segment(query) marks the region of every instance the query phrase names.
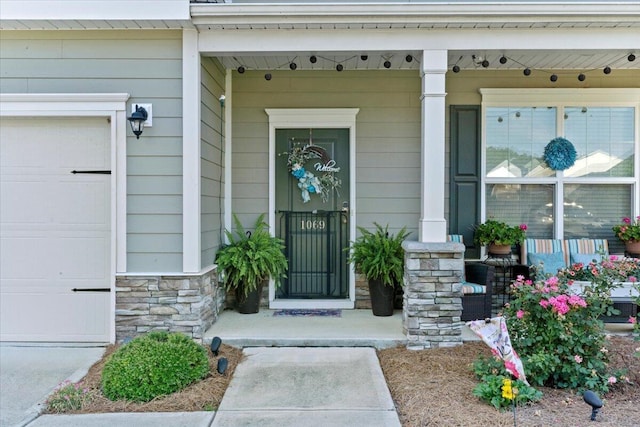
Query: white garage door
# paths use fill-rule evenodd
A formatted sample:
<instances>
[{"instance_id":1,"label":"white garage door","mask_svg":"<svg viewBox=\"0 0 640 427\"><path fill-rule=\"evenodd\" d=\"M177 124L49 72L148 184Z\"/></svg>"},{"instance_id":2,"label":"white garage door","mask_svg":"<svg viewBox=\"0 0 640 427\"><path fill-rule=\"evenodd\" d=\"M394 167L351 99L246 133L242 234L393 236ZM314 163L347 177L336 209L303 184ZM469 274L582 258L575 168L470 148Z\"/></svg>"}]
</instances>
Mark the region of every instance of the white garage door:
<instances>
[{"instance_id":1,"label":"white garage door","mask_svg":"<svg viewBox=\"0 0 640 427\"><path fill-rule=\"evenodd\" d=\"M0 124L0 341L44 341L109 342L110 304L110 218L110 174L70 173L74 171L108 171L110 167L110 126L105 118L2 118Z\"/></svg>"}]
</instances>

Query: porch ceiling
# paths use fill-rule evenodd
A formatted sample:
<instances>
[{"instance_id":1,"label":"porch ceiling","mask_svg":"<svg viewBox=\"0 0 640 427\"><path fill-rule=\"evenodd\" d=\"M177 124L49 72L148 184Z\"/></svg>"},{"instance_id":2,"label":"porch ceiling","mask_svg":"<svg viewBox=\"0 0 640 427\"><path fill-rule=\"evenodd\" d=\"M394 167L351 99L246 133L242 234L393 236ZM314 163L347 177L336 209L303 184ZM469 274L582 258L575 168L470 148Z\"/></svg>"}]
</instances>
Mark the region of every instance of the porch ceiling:
<instances>
[{"instance_id":1,"label":"porch ceiling","mask_svg":"<svg viewBox=\"0 0 640 427\"><path fill-rule=\"evenodd\" d=\"M481 64L483 59L490 61L487 70L521 70L525 68L548 70L580 70L587 71L608 66L614 69L640 69L640 52L634 52L638 59L630 63L627 58L630 52L626 50L551 51L547 50L525 51L512 50L498 51L458 51L450 50L448 56L449 69L456 64L463 70L486 69ZM217 57L226 68L236 69L241 66L248 70L288 70L292 61L297 65L296 70L335 70L337 64L342 64L345 70L384 70L385 60L391 63L390 70L420 70L421 52L411 51L401 52L354 52L347 54L343 52L339 54L319 52L291 52L287 54L280 53L272 55L268 53L252 55L239 55L229 54ZM505 64L500 64L500 59L503 55L508 59ZM314 64L309 60L313 54L317 60ZM412 56L411 63L406 60L407 54ZM361 55L366 55L368 59L362 60Z\"/></svg>"},{"instance_id":2,"label":"porch ceiling","mask_svg":"<svg viewBox=\"0 0 640 427\"><path fill-rule=\"evenodd\" d=\"M334 70L339 63L347 70L385 69L385 62L390 61L390 69L419 70L422 49L449 49L449 67L457 64L462 71L482 68L481 61L487 58L490 69L592 70L608 66L614 69L639 69L640 61L631 62L626 59L631 52L639 55L640 46L634 40L640 39L640 3L630 0L608 1L568 0L553 2L538 0L465 1L395 0L191 0L192 21L205 40L201 45L203 54L217 56L226 68L234 69L240 66L254 70L287 70L293 61L299 70ZM564 44L565 50L556 49L568 33L573 44ZM498 61L503 55L509 59L504 65ZM531 39L543 33L545 41ZM314 64L308 60L313 54L318 59ZM410 62L405 60L406 54L415 58ZM367 60L362 60L360 55L367 55Z\"/></svg>"}]
</instances>

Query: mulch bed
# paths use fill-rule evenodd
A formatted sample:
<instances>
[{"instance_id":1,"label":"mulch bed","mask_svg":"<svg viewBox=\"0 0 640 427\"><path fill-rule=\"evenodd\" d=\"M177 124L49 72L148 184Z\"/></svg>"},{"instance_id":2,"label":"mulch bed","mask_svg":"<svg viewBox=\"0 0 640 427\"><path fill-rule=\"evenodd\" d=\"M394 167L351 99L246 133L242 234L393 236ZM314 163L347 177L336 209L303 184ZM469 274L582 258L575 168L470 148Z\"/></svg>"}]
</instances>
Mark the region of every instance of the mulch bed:
<instances>
[{"instance_id":1,"label":"mulch bed","mask_svg":"<svg viewBox=\"0 0 640 427\"><path fill-rule=\"evenodd\" d=\"M410 351L403 347L378 351L381 365L403 426L410 427L443 426L484 427L514 426L513 413L501 412L482 402L471 393L477 382L471 367L473 361L480 355L491 356L488 347L481 342L471 342L457 347L418 351ZM610 337L609 342L611 366L615 369L626 369L632 384L617 384L610 393L603 397L604 405L598 417L598 422L591 425L589 420L591 408L583 402L582 397L575 392L546 388L540 388L544 395L542 400L532 405L517 408L517 425L530 427L579 426L636 427L640 425L640 358L633 356L633 352L640 344L629 337ZM215 410L219 405L236 367L242 358L242 350L222 344L218 357L214 357L208 349L211 374L206 378L180 392L144 403L108 400L100 393L100 379L105 359L118 347L114 345L108 347L102 360L93 365L81 383L92 390L94 399L81 410L69 413L145 412L169 412ZM230 361L225 376L216 373L217 361L219 357L225 357Z\"/></svg>"},{"instance_id":2,"label":"mulch bed","mask_svg":"<svg viewBox=\"0 0 640 427\"><path fill-rule=\"evenodd\" d=\"M100 387L102 370L108 356L117 349L118 345L111 345L106 349L104 357L92 366L82 381L83 386L88 388L93 396L92 401L84 406L82 410L66 412L70 414L75 413L80 414L95 413L130 412L183 412L216 410L220 403L236 367L242 358L242 350L222 344L217 357L207 348L210 370L210 374L204 379L187 387L181 391L168 396L159 397L146 403L137 403L126 401L111 401L102 395ZM217 365L219 357L227 357L228 365L224 375L217 374Z\"/></svg>"},{"instance_id":3,"label":"mulch bed","mask_svg":"<svg viewBox=\"0 0 640 427\"><path fill-rule=\"evenodd\" d=\"M472 395L472 391L477 383L471 364L479 355L490 356L489 348L479 341L456 347L419 351L410 351L403 347L379 351L378 356L403 426L407 427L442 426L489 426L494 427L514 425L513 412L501 412ZM603 397L604 405L594 425L617 427L640 426L640 358L633 356L633 352L640 344L629 337L611 337L609 341L610 366L615 369L626 369L632 384L616 384L611 392ZM542 387L543 396L542 400L529 406L517 408L517 426L584 426L590 423L591 407L584 403L582 397L574 392Z\"/></svg>"}]
</instances>

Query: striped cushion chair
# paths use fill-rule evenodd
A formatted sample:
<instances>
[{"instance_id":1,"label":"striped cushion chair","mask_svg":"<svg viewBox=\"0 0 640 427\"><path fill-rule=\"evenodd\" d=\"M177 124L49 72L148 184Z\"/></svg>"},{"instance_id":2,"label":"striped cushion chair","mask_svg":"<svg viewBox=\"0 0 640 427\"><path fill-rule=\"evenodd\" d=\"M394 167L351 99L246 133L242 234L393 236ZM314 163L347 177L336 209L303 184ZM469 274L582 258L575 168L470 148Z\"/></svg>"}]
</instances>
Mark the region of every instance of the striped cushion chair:
<instances>
[{"instance_id":1,"label":"striped cushion chair","mask_svg":"<svg viewBox=\"0 0 640 427\"><path fill-rule=\"evenodd\" d=\"M521 246L521 263L531 266L540 267L536 261L545 257L541 256L535 257L530 254L549 254L561 252L562 256L563 264L561 265L554 263L552 267L548 266L545 269L545 273L555 274L557 267L567 267L574 263L580 262L586 264L592 261L593 259L600 260L602 255L608 255L608 241L605 239L570 239L566 240L554 239L526 239Z\"/></svg>"},{"instance_id":2,"label":"striped cushion chair","mask_svg":"<svg viewBox=\"0 0 640 427\"><path fill-rule=\"evenodd\" d=\"M569 239L565 241L568 248L570 263L572 264L580 262L580 263L587 264L593 260L600 261L603 256L609 256L608 245L608 241L605 239L588 239Z\"/></svg>"},{"instance_id":3,"label":"striped cushion chair","mask_svg":"<svg viewBox=\"0 0 640 427\"><path fill-rule=\"evenodd\" d=\"M491 317L492 287L495 277L495 267L477 262L465 263L464 277L462 279L462 299L463 311L461 316L461 320L466 321L482 319ZM447 241L459 243L463 243L463 235L447 235Z\"/></svg>"},{"instance_id":4,"label":"striped cushion chair","mask_svg":"<svg viewBox=\"0 0 640 427\"><path fill-rule=\"evenodd\" d=\"M521 245L521 263L538 268L542 262L545 273L555 274L558 268L563 268L568 266L570 262L568 247L566 241L558 239L533 239L527 238Z\"/></svg>"},{"instance_id":5,"label":"striped cushion chair","mask_svg":"<svg viewBox=\"0 0 640 427\"><path fill-rule=\"evenodd\" d=\"M463 240L463 236L461 235L448 235L447 237L447 241L450 242L460 243L464 243Z\"/></svg>"}]
</instances>

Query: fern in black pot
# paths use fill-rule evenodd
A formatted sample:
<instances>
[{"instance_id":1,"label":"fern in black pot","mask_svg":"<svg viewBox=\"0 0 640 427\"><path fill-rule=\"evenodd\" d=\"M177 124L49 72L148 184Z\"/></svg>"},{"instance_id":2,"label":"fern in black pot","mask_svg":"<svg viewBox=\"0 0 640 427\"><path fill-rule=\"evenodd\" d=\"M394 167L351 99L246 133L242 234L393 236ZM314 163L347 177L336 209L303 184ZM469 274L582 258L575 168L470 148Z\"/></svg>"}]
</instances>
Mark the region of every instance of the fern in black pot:
<instances>
[{"instance_id":1,"label":"fern in black pot","mask_svg":"<svg viewBox=\"0 0 640 427\"><path fill-rule=\"evenodd\" d=\"M365 276L369 283L369 287L373 314L377 316L389 316L393 314L394 287L403 283L404 265L404 251L401 244L409 234L404 226L396 235L388 232L388 225L384 227L374 222L375 229L373 232L361 227L357 227L361 234L351 245L350 250L349 262L353 263L356 271Z\"/></svg>"},{"instance_id":2,"label":"fern in black pot","mask_svg":"<svg viewBox=\"0 0 640 427\"><path fill-rule=\"evenodd\" d=\"M224 289L235 291L238 309L242 313L258 313L263 284L270 279L274 280L276 287L280 286L281 279L285 277L288 266L287 260L284 254L284 243L282 239L270 235L267 224L264 220L264 213L257 218L252 231L246 231L234 213L235 232L224 230L229 243L221 248L217 253L216 260L218 267L224 274Z\"/></svg>"}]
</instances>

